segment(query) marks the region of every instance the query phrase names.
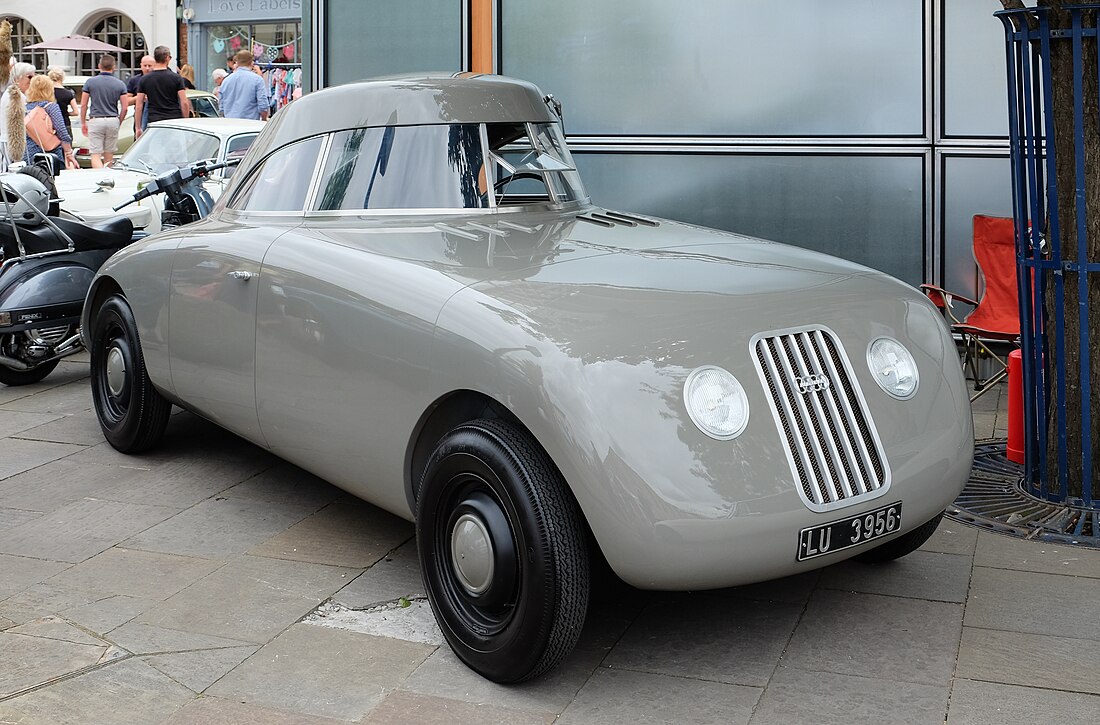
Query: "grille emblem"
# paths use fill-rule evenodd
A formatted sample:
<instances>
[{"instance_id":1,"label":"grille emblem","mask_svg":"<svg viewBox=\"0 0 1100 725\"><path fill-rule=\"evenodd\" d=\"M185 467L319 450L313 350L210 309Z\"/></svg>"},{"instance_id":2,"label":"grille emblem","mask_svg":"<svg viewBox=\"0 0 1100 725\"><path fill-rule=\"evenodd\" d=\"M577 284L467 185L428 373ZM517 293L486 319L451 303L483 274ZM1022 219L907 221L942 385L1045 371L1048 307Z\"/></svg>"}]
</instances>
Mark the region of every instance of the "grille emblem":
<instances>
[{"instance_id":1,"label":"grille emblem","mask_svg":"<svg viewBox=\"0 0 1100 725\"><path fill-rule=\"evenodd\" d=\"M830 382L827 376L823 374L812 374L804 376L796 376L795 379L800 393L804 395L814 392L824 391L830 387Z\"/></svg>"}]
</instances>

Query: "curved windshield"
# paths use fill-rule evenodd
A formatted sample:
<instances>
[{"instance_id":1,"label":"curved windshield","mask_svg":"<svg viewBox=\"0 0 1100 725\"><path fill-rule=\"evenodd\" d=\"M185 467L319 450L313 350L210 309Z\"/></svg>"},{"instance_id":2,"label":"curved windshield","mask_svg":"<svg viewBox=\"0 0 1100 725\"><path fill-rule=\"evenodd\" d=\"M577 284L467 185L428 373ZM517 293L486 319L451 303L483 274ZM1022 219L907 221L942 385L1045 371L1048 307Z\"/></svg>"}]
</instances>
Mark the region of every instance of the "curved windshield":
<instances>
[{"instance_id":1,"label":"curved windshield","mask_svg":"<svg viewBox=\"0 0 1100 725\"><path fill-rule=\"evenodd\" d=\"M126 167L158 173L171 167L183 167L204 159L215 159L218 155L220 142L217 136L187 129L151 125L122 157L119 162Z\"/></svg>"}]
</instances>

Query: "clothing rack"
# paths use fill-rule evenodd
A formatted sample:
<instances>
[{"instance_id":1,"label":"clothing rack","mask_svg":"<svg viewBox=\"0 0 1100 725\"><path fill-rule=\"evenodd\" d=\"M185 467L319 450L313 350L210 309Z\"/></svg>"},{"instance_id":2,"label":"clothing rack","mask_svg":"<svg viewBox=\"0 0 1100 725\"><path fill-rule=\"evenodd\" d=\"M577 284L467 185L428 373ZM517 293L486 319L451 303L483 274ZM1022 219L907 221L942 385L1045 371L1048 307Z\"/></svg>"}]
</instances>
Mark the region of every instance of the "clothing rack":
<instances>
[{"instance_id":1,"label":"clothing rack","mask_svg":"<svg viewBox=\"0 0 1100 725\"><path fill-rule=\"evenodd\" d=\"M270 113L273 114L291 101L301 96L302 92L302 65L298 63L268 63L264 62L258 64L267 85L270 102Z\"/></svg>"}]
</instances>

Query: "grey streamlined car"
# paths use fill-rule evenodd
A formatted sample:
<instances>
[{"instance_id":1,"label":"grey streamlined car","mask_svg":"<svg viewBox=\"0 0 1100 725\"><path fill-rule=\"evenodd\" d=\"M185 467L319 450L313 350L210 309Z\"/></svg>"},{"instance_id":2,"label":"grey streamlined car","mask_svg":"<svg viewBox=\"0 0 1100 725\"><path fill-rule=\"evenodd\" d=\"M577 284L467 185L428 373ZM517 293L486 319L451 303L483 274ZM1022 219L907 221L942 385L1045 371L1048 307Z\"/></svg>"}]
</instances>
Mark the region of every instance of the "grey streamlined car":
<instances>
[{"instance_id":1,"label":"grey streamlined car","mask_svg":"<svg viewBox=\"0 0 1100 725\"><path fill-rule=\"evenodd\" d=\"M210 217L130 245L103 265L88 296L83 329L89 344L95 406L106 438L122 452L145 450L162 436L171 404L178 404L389 511L415 521L423 576L438 623L457 656L485 677L506 682L534 677L554 666L574 646L587 610L590 562L602 558L627 583L646 589L707 589L782 577L857 557L880 562L910 553L928 538L969 475L973 448L970 407L954 345L936 310L917 291L879 272L803 249L593 205L584 190L550 99L529 83L495 76L424 77L354 83L309 94L278 113L257 138Z\"/></svg>"}]
</instances>

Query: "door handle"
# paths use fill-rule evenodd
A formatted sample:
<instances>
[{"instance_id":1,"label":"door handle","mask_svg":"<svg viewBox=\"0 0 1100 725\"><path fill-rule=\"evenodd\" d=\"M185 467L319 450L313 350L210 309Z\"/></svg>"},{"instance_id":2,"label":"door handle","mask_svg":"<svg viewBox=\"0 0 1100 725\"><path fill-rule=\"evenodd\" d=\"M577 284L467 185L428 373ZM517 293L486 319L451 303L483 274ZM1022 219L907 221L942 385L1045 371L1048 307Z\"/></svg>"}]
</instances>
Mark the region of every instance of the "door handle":
<instances>
[{"instance_id":1,"label":"door handle","mask_svg":"<svg viewBox=\"0 0 1100 725\"><path fill-rule=\"evenodd\" d=\"M246 281L250 280L254 275L252 272L244 270L235 270L228 273L227 276L237 280Z\"/></svg>"}]
</instances>

